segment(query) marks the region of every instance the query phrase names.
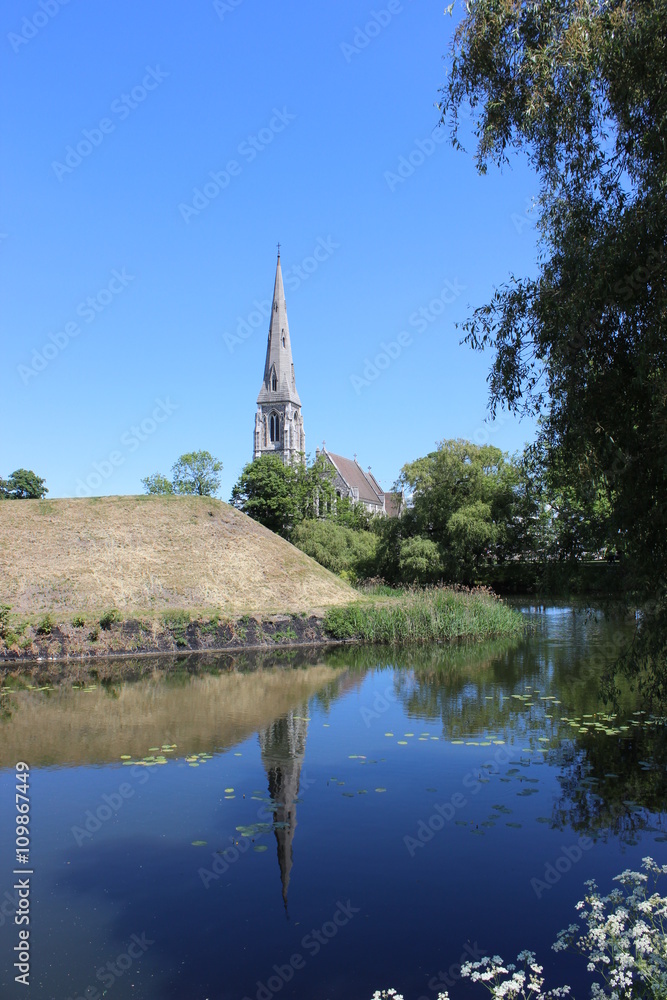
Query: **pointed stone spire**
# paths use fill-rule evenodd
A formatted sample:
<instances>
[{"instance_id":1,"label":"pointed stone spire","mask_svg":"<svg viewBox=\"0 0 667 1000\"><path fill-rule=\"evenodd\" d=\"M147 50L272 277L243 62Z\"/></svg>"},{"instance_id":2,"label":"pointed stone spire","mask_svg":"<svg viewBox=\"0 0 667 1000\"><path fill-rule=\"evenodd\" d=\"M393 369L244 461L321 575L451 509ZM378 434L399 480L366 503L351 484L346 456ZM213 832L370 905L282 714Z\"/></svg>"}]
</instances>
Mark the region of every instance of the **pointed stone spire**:
<instances>
[{"instance_id":1,"label":"pointed stone spire","mask_svg":"<svg viewBox=\"0 0 667 1000\"><path fill-rule=\"evenodd\" d=\"M301 407L300 397L296 389L294 369L280 257L278 252L274 289L263 382L257 400L258 404L289 401ZM273 388L273 378L275 374L276 389Z\"/></svg>"},{"instance_id":2,"label":"pointed stone spire","mask_svg":"<svg viewBox=\"0 0 667 1000\"><path fill-rule=\"evenodd\" d=\"M305 436L300 399L296 386L281 264L280 253L278 248L276 272L263 380L257 399L253 459L268 453L278 453L286 464L296 460L305 460Z\"/></svg>"}]
</instances>

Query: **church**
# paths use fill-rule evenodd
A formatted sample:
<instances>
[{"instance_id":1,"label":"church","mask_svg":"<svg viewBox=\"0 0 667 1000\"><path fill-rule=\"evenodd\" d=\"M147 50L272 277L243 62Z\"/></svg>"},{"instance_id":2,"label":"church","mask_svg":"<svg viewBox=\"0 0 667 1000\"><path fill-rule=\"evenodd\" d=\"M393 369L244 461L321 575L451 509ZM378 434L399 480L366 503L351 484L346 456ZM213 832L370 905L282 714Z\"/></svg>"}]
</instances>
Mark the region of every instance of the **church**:
<instances>
[{"instance_id":1,"label":"church","mask_svg":"<svg viewBox=\"0 0 667 1000\"><path fill-rule=\"evenodd\" d=\"M278 454L286 464L296 461L304 462L306 454L305 433L301 401L296 384L281 265L279 244L263 381L257 399L254 434L253 461L266 454ZM330 452L323 443L322 449L316 449L316 456L322 456L329 463L334 474L333 483L337 496L349 498L353 503L362 503L370 513L398 517L403 500L401 494L383 491L369 468L365 471L357 461L357 455L351 460Z\"/></svg>"}]
</instances>

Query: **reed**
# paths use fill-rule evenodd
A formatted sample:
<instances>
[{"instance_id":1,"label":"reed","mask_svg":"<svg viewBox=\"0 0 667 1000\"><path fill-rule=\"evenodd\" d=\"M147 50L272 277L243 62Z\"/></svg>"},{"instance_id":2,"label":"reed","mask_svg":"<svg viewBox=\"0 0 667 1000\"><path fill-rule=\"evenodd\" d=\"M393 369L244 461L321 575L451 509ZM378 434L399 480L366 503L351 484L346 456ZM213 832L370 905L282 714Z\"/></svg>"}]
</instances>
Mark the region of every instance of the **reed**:
<instances>
[{"instance_id":1,"label":"reed","mask_svg":"<svg viewBox=\"0 0 667 1000\"><path fill-rule=\"evenodd\" d=\"M486 589L468 590L444 587L434 587L420 590L401 591L396 597L331 608L326 612L324 623L326 631L333 639L342 640L348 639L371 644L413 644L460 639L485 639L520 635L526 626L521 614L508 606Z\"/></svg>"}]
</instances>

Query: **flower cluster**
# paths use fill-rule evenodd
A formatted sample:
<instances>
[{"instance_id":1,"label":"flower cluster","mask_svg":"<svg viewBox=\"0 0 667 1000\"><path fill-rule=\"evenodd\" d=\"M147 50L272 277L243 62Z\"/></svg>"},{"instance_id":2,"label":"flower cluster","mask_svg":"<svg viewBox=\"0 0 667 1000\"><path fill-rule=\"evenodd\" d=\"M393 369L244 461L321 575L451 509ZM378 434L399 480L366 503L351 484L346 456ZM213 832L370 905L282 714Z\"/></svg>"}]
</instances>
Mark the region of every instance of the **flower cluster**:
<instances>
[{"instance_id":1,"label":"flower cluster","mask_svg":"<svg viewBox=\"0 0 667 1000\"><path fill-rule=\"evenodd\" d=\"M608 895L601 897L594 879L586 882L587 896L576 905L582 925L574 923L558 933L553 949L558 952L573 947L588 958L587 969L601 980L592 984L591 993L593 1000L667 1000L667 898L656 891L658 877L667 874L667 864L660 866L650 856L642 860L642 873L626 870L614 878L627 890L616 888ZM520 967L513 963L506 963L497 955L461 965L461 976L485 985L495 1000L561 1000L570 996L570 986L564 986L544 991L543 967L537 963L534 952L522 951L517 958ZM372 1000L404 1000L394 989L374 993ZM440 993L437 1000L449 1000L447 993Z\"/></svg>"},{"instance_id":2,"label":"flower cluster","mask_svg":"<svg viewBox=\"0 0 667 1000\"><path fill-rule=\"evenodd\" d=\"M604 985L594 982L591 993L595 1000L630 1000L636 998L667 999L667 897L660 896L656 890L657 878L667 873L667 865L660 866L649 856L642 861L643 872L624 871L614 879L627 888L626 892L617 887L607 896L601 897L593 879L585 883L588 890L586 897L576 905L583 926L574 923L559 933L553 950L558 951L573 947L588 958L588 972L597 973Z\"/></svg>"},{"instance_id":3,"label":"flower cluster","mask_svg":"<svg viewBox=\"0 0 667 1000\"><path fill-rule=\"evenodd\" d=\"M467 962L461 968L461 977L470 978L472 982L482 982L496 1000L503 1000L515 998L525 1000L543 1000L543 998L565 998L571 990L568 986L543 991L544 980L543 975L543 967L537 963L535 953L524 949L517 957L517 962L521 963L521 969L514 963L504 963L501 957L497 955L490 958L486 956L477 962Z\"/></svg>"}]
</instances>

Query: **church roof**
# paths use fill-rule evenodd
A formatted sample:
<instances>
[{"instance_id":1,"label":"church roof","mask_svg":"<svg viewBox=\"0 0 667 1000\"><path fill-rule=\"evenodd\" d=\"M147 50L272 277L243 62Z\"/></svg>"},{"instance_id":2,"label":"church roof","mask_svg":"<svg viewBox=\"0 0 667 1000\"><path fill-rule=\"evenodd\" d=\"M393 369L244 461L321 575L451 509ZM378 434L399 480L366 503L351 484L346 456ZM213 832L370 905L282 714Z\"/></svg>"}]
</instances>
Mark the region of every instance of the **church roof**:
<instances>
[{"instance_id":1,"label":"church roof","mask_svg":"<svg viewBox=\"0 0 667 1000\"><path fill-rule=\"evenodd\" d=\"M363 501L382 506L383 492L370 472L366 473L355 460L350 460L323 449L349 487L359 489L359 498Z\"/></svg>"},{"instance_id":2,"label":"church roof","mask_svg":"<svg viewBox=\"0 0 667 1000\"><path fill-rule=\"evenodd\" d=\"M291 402L297 406L301 406L300 398L296 389L295 378L280 258L278 253L273 299L263 382L257 400L257 404L274 402L279 403ZM272 389L274 372L276 377L276 390Z\"/></svg>"},{"instance_id":3,"label":"church roof","mask_svg":"<svg viewBox=\"0 0 667 1000\"><path fill-rule=\"evenodd\" d=\"M384 494L385 500L385 511L388 517L398 517L402 508L404 501L403 494L398 492L388 492Z\"/></svg>"}]
</instances>

